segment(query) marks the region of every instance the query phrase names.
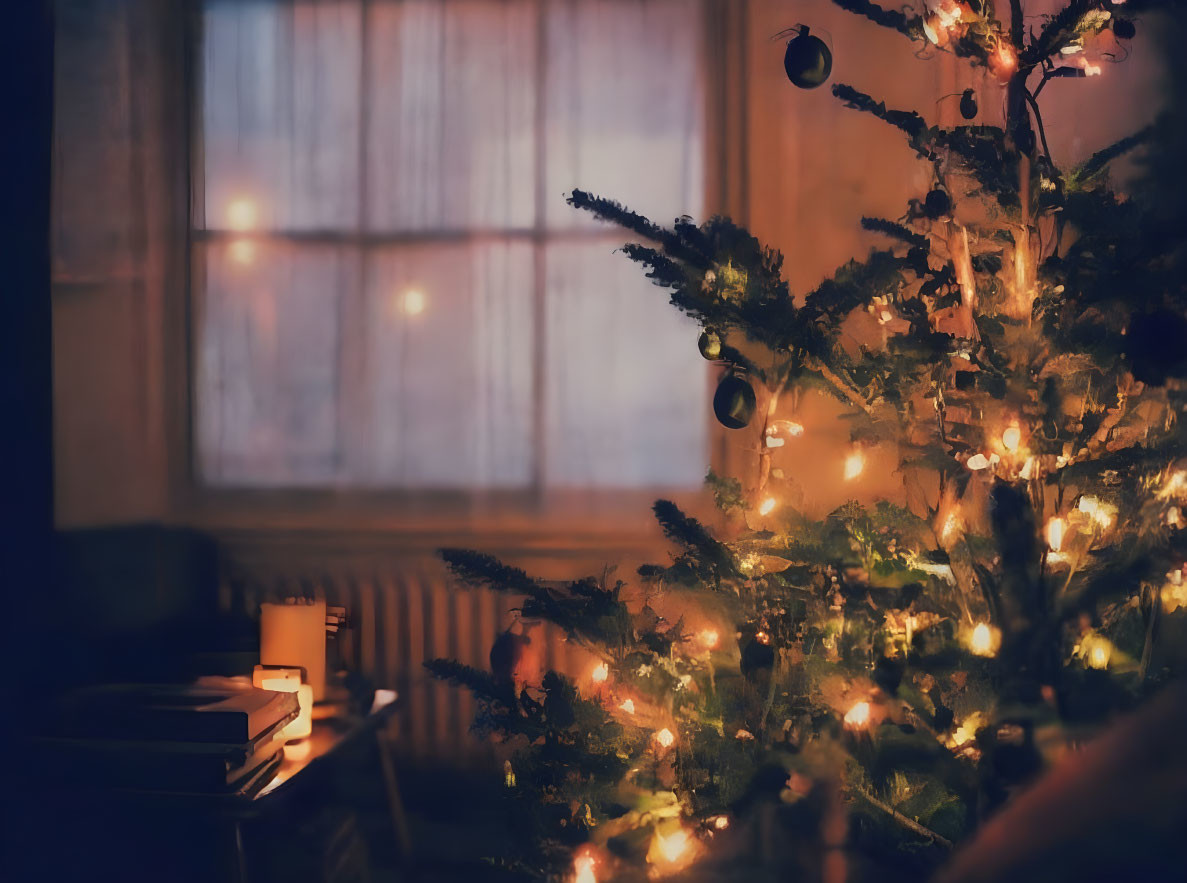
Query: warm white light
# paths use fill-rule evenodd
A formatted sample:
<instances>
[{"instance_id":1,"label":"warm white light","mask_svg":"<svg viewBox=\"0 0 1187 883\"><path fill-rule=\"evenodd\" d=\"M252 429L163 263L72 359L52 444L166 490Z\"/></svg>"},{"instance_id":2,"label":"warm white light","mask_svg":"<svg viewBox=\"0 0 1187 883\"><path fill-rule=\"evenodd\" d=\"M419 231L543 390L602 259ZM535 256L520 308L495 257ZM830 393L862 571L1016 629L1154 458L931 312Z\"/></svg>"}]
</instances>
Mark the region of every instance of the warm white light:
<instances>
[{"instance_id":1,"label":"warm white light","mask_svg":"<svg viewBox=\"0 0 1187 883\"><path fill-rule=\"evenodd\" d=\"M256 249L254 243L247 239L236 239L230 243L228 250L229 256L234 262L244 266L251 265L254 261Z\"/></svg>"},{"instance_id":2,"label":"warm white light","mask_svg":"<svg viewBox=\"0 0 1187 883\"><path fill-rule=\"evenodd\" d=\"M777 502L774 497L766 497L757 508L760 515L764 516L768 515L776 508Z\"/></svg>"},{"instance_id":3,"label":"warm white light","mask_svg":"<svg viewBox=\"0 0 1187 883\"><path fill-rule=\"evenodd\" d=\"M970 640L970 648L974 654L982 656L988 656L992 655L993 636L990 627L984 623L979 623L973 630Z\"/></svg>"},{"instance_id":4,"label":"warm white light","mask_svg":"<svg viewBox=\"0 0 1187 883\"><path fill-rule=\"evenodd\" d=\"M594 873L595 860L590 854L583 854L577 856L574 861L574 874L573 883L597 883L596 877Z\"/></svg>"},{"instance_id":5,"label":"warm white light","mask_svg":"<svg viewBox=\"0 0 1187 883\"><path fill-rule=\"evenodd\" d=\"M990 66L996 76L1001 79L1008 79L1018 70L1018 58L1013 46L1004 40L999 42L996 48L991 54L989 60Z\"/></svg>"},{"instance_id":6,"label":"warm white light","mask_svg":"<svg viewBox=\"0 0 1187 883\"><path fill-rule=\"evenodd\" d=\"M1187 470L1178 470L1170 475L1166 483L1157 495L1162 499L1167 499L1173 496L1180 496L1187 488Z\"/></svg>"},{"instance_id":7,"label":"warm white light","mask_svg":"<svg viewBox=\"0 0 1187 883\"><path fill-rule=\"evenodd\" d=\"M990 460L982 453L976 453L966 461L966 466L971 470L976 471L987 468L990 464Z\"/></svg>"},{"instance_id":8,"label":"warm white light","mask_svg":"<svg viewBox=\"0 0 1187 883\"><path fill-rule=\"evenodd\" d=\"M674 736L668 728L663 728L655 733L655 738L661 747L668 748L674 744Z\"/></svg>"},{"instance_id":9,"label":"warm white light","mask_svg":"<svg viewBox=\"0 0 1187 883\"><path fill-rule=\"evenodd\" d=\"M233 200L228 204L226 211L226 219L228 227L233 230L244 231L253 229L257 222L257 211L255 203L250 199L241 197Z\"/></svg>"},{"instance_id":10,"label":"warm white light","mask_svg":"<svg viewBox=\"0 0 1187 883\"><path fill-rule=\"evenodd\" d=\"M864 455L859 451L852 451L845 460L843 476L845 480L852 480L861 474L864 468Z\"/></svg>"},{"instance_id":11,"label":"warm white light","mask_svg":"<svg viewBox=\"0 0 1187 883\"><path fill-rule=\"evenodd\" d=\"M1052 551L1059 552L1065 535L1066 523L1062 517L1054 517L1048 521L1046 528L1046 534L1048 545Z\"/></svg>"},{"instance_id":12,"label":"warm white light","mask_svg":"<svg viewBox=\"0 0 1187 883\"><path fill-rule=\"evenodd\" d=\"M724 815L718 815L711 820L716 829L721 830L725 829L729 827L729 818Z\"/></svg>"},{"instance_id":13,"label":"warm white light","mask_svg":"<svg viewBox=\"0 0 1187 883\"><path fill-rule=\"evenodd\" d=\"M1094 76L1099 76L1102 72L1101 66L1096 64L1091 63L1086 60L1083 63L1083 68L1085 75L1089 77Z\"/></svg>"},{"instance_id":14,"label":"warm white light","mask_svg":"<svg viewBox=\"0 0 1187 883\"><path fill-rule=\"evenodd\" d=\"M704 646L710 649L715 648L718 644L720 635L716 629L708 628L702 630L699 634L699 639Z\"/></svg>"},{"instance_id":15,"label":"warm white light","mask_svg":"<svg viewBox=\"0 0 1187 883\"><path fill-rule=\"evenodd\" d=\"M409 289L402 294L400 301L400 308L406 315L413 316L419 315L424 312L427 304L427 300L425 294L421 291L417 289Z\"/></svg>"},{"instance_id":16,"label":"warm white light","mask_svg":"<svg viewBox=\"0 0 1187 883\"><path fill-rule=\"evenodd\" d=\"M1006 428L1002 435L1002 444L1007 451L1012 453L1017 450L1021 441L1021 430L1015 423Z\"/></svg>"},{"instance_id":17,"label":"warm white light","mask_svg":"<svg viewBox=\"0 0 1187 883\"><path fill-rule=\"evenodd\" d=\"M871 710L868 702L862 701L851 707L844 717L844 722L846 726L852 729L857 729L865 727L869 723Z\"/></svg>"},{"instance_id":18,"label":"warm white light","mask_svg":"<svg viewBox=\"0 0 1187 883\"><path fill-rule=\"evenodd\" d=\"M1090 666L1095 669L1103 669L1107 667L1110 656L1110 651L1108 646L1102 642L1096 642L1090 649L1088 656Z\"/></svg>"},{"instance_id":19,"label":"warm white light","mask_svg":"<svg viewBox=\"0 0 1187 883\"><path fill-rule=\"evenodd\" d=\"M623 701L619 706L620 709L628 713L633 714L635 713L635 706L632 699L628 698Z\"/></svg>"},{"instance_id":20,"label":"warm white light","mask_svg":"<svg viewBox=\"0 0 1187 883\"><path fill-rule=\"evenodd\" d=\"M680 829L666 836L658 832L656 835L659 852L667 862L677 862L689 847L689 835L684 829Z\"/></svg>"},{"instance_id":21,"label":"warm white light","mask_svg":"<svg viewBox=\"0 0 1187 883\"><path fill-rule=\"evenodd\" d=\"M595 683L603 683L609 678L609 671L607 663L601 662L593 668L591 675L592 679Z\"/></svg>"},{"instance_id":22,"label":"warm white light","mask_svg":"<svg viewBox=\"0 0 1187 883\"><path fill-rule=\"evenodd\" d=\"M770 636L767 632L759 630L755 635L755 639L760 643L766 645L770 644Z\"/></svg>"}]
</instances>

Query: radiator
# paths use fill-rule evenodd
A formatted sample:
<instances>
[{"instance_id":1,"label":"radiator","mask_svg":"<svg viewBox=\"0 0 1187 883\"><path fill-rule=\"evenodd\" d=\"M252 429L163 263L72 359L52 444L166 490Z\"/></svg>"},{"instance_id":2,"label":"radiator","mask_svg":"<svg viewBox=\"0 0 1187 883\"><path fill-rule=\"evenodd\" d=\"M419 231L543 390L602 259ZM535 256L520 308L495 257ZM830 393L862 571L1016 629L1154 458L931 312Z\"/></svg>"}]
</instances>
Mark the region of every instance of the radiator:
<instances>
[{"instance_id":1,"label":"radiator","mask_svg":"<svg viewBox=\"0 0 1187 883\"><path fill-rule=\"evenodd\" d=\"M330 656L373 680L377 687L397 690L403 707L398 716L398 737L402 754L457 763L485 764L494 761L494 748L470 731L476 705L467 691L432 679L422 665L427 658L449 657L479 668L489 669L489 651L494 638L514 620L515 599L487 590L462 586L450 577L439 561L432 559L386 564L381 567L344 564L314 576L263 566L226 568L220 583L219 605L224 612L258 616L260 601L296 595L313 596L347 609L350 627L330 645ZM543 666L570 673L585 660L584 652L567 644L555 626L539 625L529 632Z\"/></svg>"}]
</instances>

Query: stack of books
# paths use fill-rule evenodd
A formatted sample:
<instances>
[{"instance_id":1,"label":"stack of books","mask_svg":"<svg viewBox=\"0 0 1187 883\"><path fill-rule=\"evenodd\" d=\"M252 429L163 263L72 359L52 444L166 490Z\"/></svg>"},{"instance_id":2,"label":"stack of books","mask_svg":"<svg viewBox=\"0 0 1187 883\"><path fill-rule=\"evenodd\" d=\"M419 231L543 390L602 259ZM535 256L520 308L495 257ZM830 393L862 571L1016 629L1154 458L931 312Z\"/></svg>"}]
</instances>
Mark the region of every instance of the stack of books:
<instances>
[{"instance_id":1,"label":"stack of books","mask_svg":"<svg viewBox=\"0 0 1187 883\"><path fill-rule=\"evenodd\" d=\"M178 794L255 796L272 780L283 759L283 740L276 737L298 715L298 695L260 689L225 679L207 680L191 685L107 685L78 691L63 699L51 734L37 741L44 762L72 787L90 787Z\"/></svg>"}]
</instances>

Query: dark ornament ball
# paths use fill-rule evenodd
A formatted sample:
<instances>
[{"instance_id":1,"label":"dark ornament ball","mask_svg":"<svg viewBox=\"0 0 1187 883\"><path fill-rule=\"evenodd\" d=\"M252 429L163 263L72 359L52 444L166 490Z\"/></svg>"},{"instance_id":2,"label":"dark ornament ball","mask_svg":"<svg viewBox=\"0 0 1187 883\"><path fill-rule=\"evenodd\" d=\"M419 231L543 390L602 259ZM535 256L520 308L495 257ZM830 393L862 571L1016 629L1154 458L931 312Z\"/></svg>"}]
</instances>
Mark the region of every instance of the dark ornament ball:
<instances>
[{"instance_id":1,"label":"dark ornament ball","mask_svg":"<svg viewBox=\"0 0 1187 883\"><path fill-rule=\"evenodd\" d=\"M1117 38L1127 40L1132 39L1136 33L1136 27L1133 21L1126 19L1119 18L1114 20L1112 29Z\"/></svg>"},{"instance_id":2,"label":"dark ornament ball","mask_svg":"<svg viewBox=\"0 0 1187 883\"><path fill-rule=\"evenodd\" d=\"M929 192L926 196L924 202L924 211L928 218L935 220L949 213L951 206L951 201L949 195L943 190L938 188Z\"/></svg>"},{"instance_id":3,"label":"dark ornament ball","mask_svg":"<svg viewBox=\"0 0 1187 883\"><path fill-rule=\"evenodd\" d=\"M975 118L978 112L978 105L974 89L966 89L962 94L959 105L959 107L962 117L967 120Z\"/></svg>"},{"instance_id":4,"label":"dark ornament ball","mask_svg":"<svg viewBox=\"0 0 1187 883\"><path fill-rule=\"evenodd\" d=\"M1187 317L1167 309L1163 309L1133 317L1125 336L1125 351L1130 360L1132 373L1136 379L1144 383L1156 386L1164 384L1168 377L1187 378Z\"/></svg>"},{"instance_id":5,"label":"dark ornament ball","mask_svg":"<svg viewBox=\"0 0 1187 883\"><path fill-rule=\"evenodd\" d=\"M724 427L731 429L741 429L748 425L756 406L756 396L751 386L744 378L731 374L722 379L713 398L713 408L715 416Z\"/></svg>"},{"instance_id":6,"label":"dark ornament ball","mask_svg":"<svg viewBox=\"0 0 1187 883\"><path fill-rule=\"evenodd\" d=\"M809 89L818 87L826 81L831 73L832 59L831 52L825 43L817 37L810 35L808 27L802 26L799 35L788 43L785 53L784 64L786 73L790 81L799 88Z\"/></svg>"},{"instance_id":7,"label":"dark ornament ball","mask_svg":"<svg viewBox=\"0 0 1187 883\"><path fill-rule=\"evenodd\" d=\"M741 649L740 670L746 678L751 679L763 673L770 672L773 668L775 660L775 653L774 648L761 642L757 638L753 638Z\"/></svg>"},{"instance_id":8,"label":"dark ornament ball","mask_svg":"<svg viewBox=\"0 0 1187 883\"><path fill-rule=\"evenodd\" d=\"M698 342L698 346L701 356L710 361L719 359L721 355L722 343L721 337L716 331L710 330L706 330L700 336Z\"/></svg>"}]
</instances>

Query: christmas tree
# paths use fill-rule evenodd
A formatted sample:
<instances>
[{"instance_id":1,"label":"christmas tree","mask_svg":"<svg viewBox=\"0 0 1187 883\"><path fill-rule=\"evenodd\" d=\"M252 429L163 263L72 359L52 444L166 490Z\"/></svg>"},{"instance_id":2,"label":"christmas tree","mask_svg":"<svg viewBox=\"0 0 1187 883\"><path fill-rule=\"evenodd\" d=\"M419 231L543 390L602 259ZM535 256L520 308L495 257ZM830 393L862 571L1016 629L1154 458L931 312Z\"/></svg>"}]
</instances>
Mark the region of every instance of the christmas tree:
<instances>
[{"instance_id":1,"label":"christmas tree","mask_svg":"<svg viewBox=\"0 0 1187 883\"><path fill-rule=\"evenodd\" d=\"M450 549L441 555L458 578L523 598L520 617L554 623L596 660L576 681L554 671L527 683L520 668L526 637L508 630L492 648L490 673L435 659L429 669L472 690L481 702L477 727L519 750L505 765L506 795L524 836L497 863L530 876L587 882L681 873L737 879L844 879L872 866L874 879L923 877L1014 792L1119 711L1133 706L1175 673L1159 636L1187 614L1184 433L1180 417L1187 404L1187 308L1178 202L1121 198L1109 187L1109 163L1141 145L1173 137L1166 121L1103 148L1078 167L1060 169L1050 155L1037 96L1050 79L1091 74L1095 53L1133 37L1135 16L1156 3L1074 0L1056 14L1025 28L1021 2L939 0L915 14L859 0L834 0L844 9L985 69L1004 94L1005 126L979 125L976 93L959 96L964 125L943 129L840 82L831 86L835 98L896 128L934 172L934 185L896 219L864 218L886 243L797 299L780 276L782 256L725 218L661 226L607 199L575 190L569 202L630 232L624 252L701 325L700 352L722 368L712 408L724 426L753 438L756 468L743 476L707 478L723 517L713 530L662 499L653 511L676 551L668 563L640 567L635 581L603 577L547 583L480 553ZM851 440L844 479L859 476L871 447L895 450L900 474L914 489L909 505L849 503L816 520L790 506L778 458L802 431L787 405L803 389L822 389L846 406ZM830 77L831 50L806 28L797 28L786 47L786 74L800 88L817 87ZM872 316L879 335L856 345L844 330L859 315ZM681 598L686 615L664 619L647 602L660 593Z\"/></svg>"}]
</instances>

